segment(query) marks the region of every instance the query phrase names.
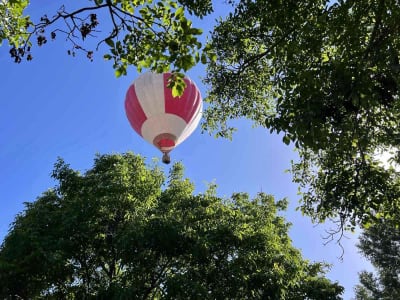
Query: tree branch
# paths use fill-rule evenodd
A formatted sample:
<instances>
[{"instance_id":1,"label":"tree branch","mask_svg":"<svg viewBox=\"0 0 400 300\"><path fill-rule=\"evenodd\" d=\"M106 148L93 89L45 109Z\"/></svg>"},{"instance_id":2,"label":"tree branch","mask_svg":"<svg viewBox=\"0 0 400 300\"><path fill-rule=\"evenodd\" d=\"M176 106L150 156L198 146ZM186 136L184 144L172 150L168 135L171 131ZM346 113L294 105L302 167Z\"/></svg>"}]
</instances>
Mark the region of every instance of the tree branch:
<instances>
[{"instance_id":1,"label":"tree branch","mask_svg":"<svg viewBox=\"0 0 400 300\"><path fill-rule=\"evenodd\" d=\"M377 41L375 41L377 36L378 36L378 31L382 23L382 15L384 7L384 4L385 0L380 0L379 3L377 11L375 15L376 20L374 26L373 31L372 31L369 43L366 49L364 54L364 58L367 58L369 54L372 50Z\"/></svg>"},{"instance_id":2,"label":"tree branch","mask_svg":"<svg viewBox=\"0 0 400 300\"><path fill-rule=\"evenodd\" d=\"M32 31L22 34L23 37L25 34L24 43L17 50L15 46L10 50L11 58L15 58L15 62L21 62L22 58L25 54L28 54L27 60L33 59L30 52L31 39L33 35L38 35L38 45L40 46L46 43L47 39L44 35L45 29L63 19L68 30L65 30L58 28L52 31L52 38L54 40L53 33L57 31L66 34L67 38L72 44L74 49L78 49L84 51L90 59L93 52L86 49L80 45L76 40L79 37L75 34L78 30L82 36L83 41L87 35L92 36L90 34L98 23L97 21L85 22L89 17L83 18L79 17L80 14L89 11L95 11L101 9L108 8L108 9L113 26L111 33L99 42L97 44L96 50L98 50L100 44L107 40L117 37L123 26L127 26L127 20L117 13L121 13L130 18L129 22L134 26L135 20L142 21L145 23L143 18L134 15L121 9L117 6L112 4L110 0L105 3L97 6L90 6L81 8L69 13L65 11L65 7L61 6L56 15L50 19L45 15L41 17L40 22L32 25L33 27ZM165 29L161 23L153 22L152 25L155 25ZM117 24L116 16L120 20L121 24ZM69 50L68 53L74 55L74 51ZM147 27L154 30L151 25ZM83 23L78 25L77 21Z\"/></svg>"},{"instance_id":3,"label":"tree branch","mask_svg":"<svg viewBox=\"0 0 400 300\"><path fill-rule=\"evenodd\" d=\"M148 297L157 286L160 282L160 280L165 273L168 269L171 260L172 259L168 258L164 265L160 266L160 270L154 275L151 281L150 285L145 291L143 295L143 300L147 299Z\"/></svg>"},{"instance_id":4,"label":"tree branch","mask_svg":"<svg viewBox=\"0 0 400 300\"><path fill-rule=\"evenodd\" d=\"M282 36L277 40L266 50L265 51L253 56L246 60L244 60L243 64L241 64L236 73L236 75L240 75L242 73L251 65L255 62L261 59L271 53L272 49L276 48L278 45L285 41L286 38L296 30L296 28L291 28L287 33Z\"/></svg>"},{"instance_id":5,"label":"tree branch","mask_svg":"<svg viewBox=\"0 0 400 300\"><path fill-rule=\"evenodd\" d=\"M104 4L97 6L85 7L77 10L71 13L64 13L66 14L61 13L65 11L63 6L62 8L62 12L58 12L58 15L56 16L52 19L51 20L46 17L42 17L43 22L39 23L35 25L35 31L40 28L44 28L49 25L53 24L61 18L66 19L73 19L79 14L85 11L101 9L102 8L109 6L108 4Z\"/></svg>"}]
</instances>

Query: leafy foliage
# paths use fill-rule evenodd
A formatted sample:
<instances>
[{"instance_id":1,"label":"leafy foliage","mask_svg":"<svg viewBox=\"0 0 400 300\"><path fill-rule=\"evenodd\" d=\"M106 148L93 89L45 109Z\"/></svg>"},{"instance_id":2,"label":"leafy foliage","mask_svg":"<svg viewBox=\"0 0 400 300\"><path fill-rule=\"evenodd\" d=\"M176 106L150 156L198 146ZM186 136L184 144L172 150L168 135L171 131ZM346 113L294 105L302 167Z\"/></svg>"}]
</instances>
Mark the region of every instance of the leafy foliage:
<instances>
[{"instance_id":1,"label":"leafy foliage","mask_svg":"<svg viewBox=\"0 0 400 300\"><path fill-rule=\"evenodd\" d=\"M360 238L360 242L358 246L364 256L368 258L376 269L377 275L364 271L359 275L360 283L356 288L356 300L363 300L374 299L378 300L391 299L396 299L400 297L400 245L400 230L396 223L381 220L365 230Z\"/></svg>"},{"instance_id":2,"label":"leafy foliage","mask_svg":"<svg viewBox=\"0 0 400 300\"><path fill-rule=\"evenodd\" d=\"M183 166L177 163L172 167L167 180L157 167L147 167L141 157L129 153L97 156L93 167L82 174L72 169L61 160L56 163L53 176L59 183L55 188L44 193L34 203L26 203L26 209L17 216L0 249L0 296L17 295L23 298L92 299L283 299L340 299L343 288L336 283L331 282L323 276L324 265L320 263L310 263L302 258L300 252L292 246L288 233L289 224L276 212L286 208L286 200L275 202L272 196L261 194L250 200L247 194L241 193L234 194L230 199L220 199L215 194L215 185L203 194L193 195L194 186L189 180L183 178Z\"/></svg>"},{"instance_id":3,"label":"leafy foliage","mask_svg":"<svg viewBox=\"0 0 400 300\"><path fill-rule=\"evenodd\" d=\"M199 39L202 29L192 27L192 21L185 16L189 14L201 17L212 12L211 0L204 1L192 0L166 0L155 2L148 0L138 0L134 1L122 0L104 0L88 1L88 6L84 6L72 11L67 11L65 6L61 6L54 16L43 15L39 21L34 21L24 14L23 10L29 4L27 0L17 0L13 1L1 1L0 6L0 42L6 39L11 47L10 52L11 57L18 63L25 59L30 60L34 57L31 52L35 43L39 46L45 45L49 39L54 40L60 35L65 37L71 44L72 48L68 50L68 54L75 56L78 51L83 51L89 59L93 61L94 49L89 42L89 48L84 46L88 39L94 39L97 43L96 50L102 44L106 44L111 51L103 56L107 60L111 60L117 77L127 74L127 68L131 65L135 66L139 72L143 69L150 69L159 73L169 71L176 73L171 83L171 87L181 95L184 85L182 70L186 71L201 62L205 63L213 57L207 46L203 46Z\"/></svg>"},{"instance_id":4,"label":"leafy foliage","mask_svg":"<svg viewBox=\"0 0 400 300\"><path fill-rule=\"evenodd\" d=\"M24 43L24 36L26 32L26 28L30 25L29 17L23 15L23 11L27 6L29 2L28 0L15 0L11 1L0 1L0 45L2 44L3 40L7 39L10 44L14 45L14 51L10 52L11 56L15 59L15 62L21 62L20 56L23 56L22 49L20 51L20 45ZM28 55L27 57L28 61L30 58ZM15 50L18 49L19 53Z\"/></svg>"},{"instance_id":5,"label":"leafy foliage","mask_svg":"<svg viewBox=\"0 0 400 300\"><path fill-rule=\"evenodd\" d=\"M300 161L293 164L294 181L299 183L303 196L301 211L319 222L331 217L338 220L340 228L353 228L358 223L367 224L375 221L377 214L390 218L399 207L400 193L399 174L393 169L384 169L373 155L379 149L399 149L400 144L399 55L400 51L399 2L390 0L350 1L262 1L237 1L234 11L216 26L212 35L211 46L217 54L217 61L209 63L206 81L210 88L204 128L216 132L220 136L230 136L233 129L229 125L229 119L245 117L277 133L284 132L283 143L292 143L299 149Z\"/></svg>"}]
</instances>

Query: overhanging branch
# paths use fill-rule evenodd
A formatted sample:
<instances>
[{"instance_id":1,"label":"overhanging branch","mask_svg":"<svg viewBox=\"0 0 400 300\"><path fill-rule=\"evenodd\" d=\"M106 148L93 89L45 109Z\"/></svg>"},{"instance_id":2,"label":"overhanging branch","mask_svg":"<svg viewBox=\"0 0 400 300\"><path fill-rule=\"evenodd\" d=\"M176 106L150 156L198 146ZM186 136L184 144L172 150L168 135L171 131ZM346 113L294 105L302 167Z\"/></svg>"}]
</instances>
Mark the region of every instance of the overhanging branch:
<instances>
[{"instance_id":1,"label":"overhanging branch","mask_svg":"<svg viewBox=\"0 0 400 300\"><path fill-rule=\"evenodd\" d=\"M10 54L13 59L19 64L25 56L28 61L32 59L31 51L32 39L33 35L37 37L36 42L39 47L47 43L46 30L58 23L58 21L63 20L66 28L59 27L51 30L51 39L55 40L57 31L66 35L66 40L72 43L72 49L68 50L68 54L75 55L75 50L79 50L85 52L88 58L92 59L93 51L86 49L82 44L86 37L91 36L94 31L98 32L95 29L99 23L97 19L96 11L107 8L111 20L112 28L109 33L97 43L96 51L102 43L108 40L117 38L121 31L128 27L133 27L137 26L137 22L141 22L150 29L154 31L153 25L165 31L168 29L161 23L153 20L151 24L147 24L144 19L120 8L116 5L112 4L110 0L101 5L84 7L68 13L62 5L54 17L50 18L46 15L42 16L39 22L35 24L30 24L32 30L25 33L25 37L20 46L11 45ZM90 14L82 16L84 12L91 12ZM80 37L76 34L80 32Z\"/></svg>"}]
</instances>

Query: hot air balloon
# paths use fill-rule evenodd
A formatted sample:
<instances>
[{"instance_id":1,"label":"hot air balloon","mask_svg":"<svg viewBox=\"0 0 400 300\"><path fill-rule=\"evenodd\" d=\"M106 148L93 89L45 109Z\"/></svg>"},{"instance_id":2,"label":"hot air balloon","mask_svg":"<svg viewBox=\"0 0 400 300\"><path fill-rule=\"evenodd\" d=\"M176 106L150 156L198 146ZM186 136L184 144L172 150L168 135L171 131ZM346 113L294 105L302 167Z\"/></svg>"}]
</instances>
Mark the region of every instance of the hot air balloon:
<instances>
[{"instance_id":1,"label":"hot air balloon","mask_svg":"<svg viewBox=\"0 0 400 300\"><path fill-rule=\"evenodd\" d=\"M202 112L202 100L200 92L194 82L187 77L184 78L186 85L183 95L176 97L172 97L172 90L166 86L171 73L158 74L150 72L146 72L138 77L130 86L126 94L125 103L125 108L127 117L133 129L147 141L156 147L164 154L162 160L165 164L170 162L169 152L186 139L196 128L201 118Z\"/></svg>"}]
</instances>

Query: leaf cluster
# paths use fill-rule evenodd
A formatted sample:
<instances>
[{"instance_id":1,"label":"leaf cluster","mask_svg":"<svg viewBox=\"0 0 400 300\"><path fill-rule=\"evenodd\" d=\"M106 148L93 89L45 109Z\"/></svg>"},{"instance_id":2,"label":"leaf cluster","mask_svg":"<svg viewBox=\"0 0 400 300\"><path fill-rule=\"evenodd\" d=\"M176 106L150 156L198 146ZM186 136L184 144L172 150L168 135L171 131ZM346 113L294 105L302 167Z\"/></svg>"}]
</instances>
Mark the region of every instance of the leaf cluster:
<instances>
[{"instance_id":1,"label":"leaf cluster","mask_svg":"<svg viewBox=\"0 0 400 300\"><path fill-rule=\"evenodd\" d=\"M10 52L11 57L17 63L21 62L22 58L25 54L25 52L29 52L26 57L28 61L32 58L29 53L30 49L26 49L20 46L25 43L24 37L27 32L27 28L31 25L30 20L28 16L24 16L23 13L29 2L28 0L15 0L11 1L0 1L0 46L4 40L7 40L9 44L14 46Z\"/></svg>"}]
</instances>

